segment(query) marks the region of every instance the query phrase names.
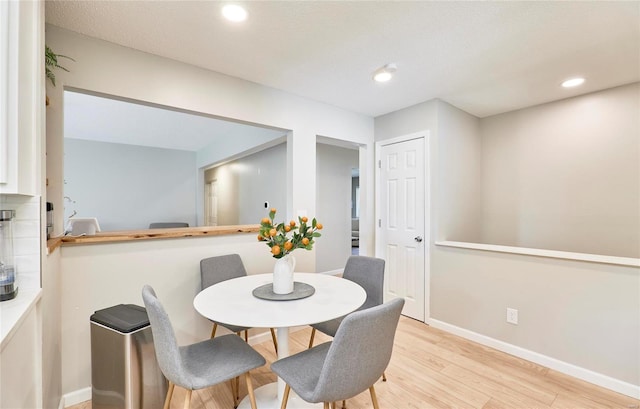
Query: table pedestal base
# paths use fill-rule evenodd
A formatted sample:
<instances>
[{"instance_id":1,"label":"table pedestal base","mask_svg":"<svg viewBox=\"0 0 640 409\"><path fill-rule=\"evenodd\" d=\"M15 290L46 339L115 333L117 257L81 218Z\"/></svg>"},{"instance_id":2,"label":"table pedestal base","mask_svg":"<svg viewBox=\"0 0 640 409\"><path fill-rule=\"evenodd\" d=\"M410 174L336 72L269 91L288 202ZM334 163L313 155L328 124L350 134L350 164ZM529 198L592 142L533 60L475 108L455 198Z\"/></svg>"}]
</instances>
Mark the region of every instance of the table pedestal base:
<instances>
[{"instance_id":1,"label":"table pedestal base","mask_svg":"<svg viewBox=\"0 0 640 409\"><path fill-rule=\"evenodd\" d=\"M281 403L277 396L277 383L271 383L255 389L255 393L257 406L258 409L281 409ZM291 389L287 405L287 409L318 408L322 408L324 404L320 403L315 404L306 402L299 397ZM238 409L252 409L248 395L239 404Z\"/></svg>"}]
</instances>

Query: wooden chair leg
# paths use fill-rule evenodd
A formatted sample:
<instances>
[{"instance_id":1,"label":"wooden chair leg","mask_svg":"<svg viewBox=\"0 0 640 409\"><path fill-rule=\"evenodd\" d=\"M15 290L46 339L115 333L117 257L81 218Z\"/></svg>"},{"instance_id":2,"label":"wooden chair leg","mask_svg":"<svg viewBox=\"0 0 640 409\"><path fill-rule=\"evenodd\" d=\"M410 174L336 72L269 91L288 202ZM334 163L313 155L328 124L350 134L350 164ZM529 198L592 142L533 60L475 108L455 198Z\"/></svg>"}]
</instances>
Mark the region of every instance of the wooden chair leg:
<instances>
[{"instance_id":1,"label":"wooden chair leg","mask_svg":"<svg viewBox=\"0 0 640 409\"><path fill-rule=\"evenodd\" d=\"M251 406L252 409L257 409L256 399L254 393L254 391L251 378L249 372L245 372L245 379L247 387L250 400Z\"/></svg>"},{"instance_id":2,"label":"wooden chair leg","mask_svg":"<svg viewBox=\"0 0 640 409\"><path fill-rule=\"evenodd\" d=\"M383 372L382 377L382 381L384 382L388 381L387 380L385 372Z\"/></svg>"},{"instance_id":3,"label":"wooden chair leg","mask_svg":"<svg viewBox=\"0 0 640 409\"><path fill-rule=\"evenodd\" d=\"M217 328L217 323L214 323L213 326L211 334L211 338L214 338L215 336L215 335Z\"/></svg>"},{"instance_id":4,"label":"wooden chair leg","mask_svg":"<svg viewBox=\"0 0 640 409\"><path fill-rule=\"evenodd\" d=\"M311 335L308 348L312 348L313 346L314 339L316 331L315 327L314 329L313 327L312 330Z\"/></svg>"},{"instance_id":5,"label":"wooden chair leg","mask_svg":"<svg viewBox=\"0 0 640 409\"><path fill-rule=\"evenodd\" d=\"M235 378L235 383L236 399L240 400L239 399L239 376Z\"/></svg>"},{"instance_id":6,"label":"wooden chair leg","mask_svg":"<svg viewBox=\"0 0 640 409\"><path fill-rule=\"evenodd\" d=\"M248 330L245 330L245 335L244 339L245 337L245 342L249 343L248 342Z\"/></svg>"},{"instance_id":7,"label":"wooden chair leg","mask_svg":"<svg viewBox=\"0 0 640 409\"><path fill-rule=\"evenodd\" d=\"M331 409L336 409L336 402L331 402Z\"/></svg>"},{"instance_id":8,"label":"wooden chair leg","mask_svg":"<svg viewBox=\"0 0 640 409\"><path fill-rule=\"evenodd\" d=\"M343 400L342 407L342 409L346 409L346 400Z\"/></svg>"},{"instance_id":9,"label":"wooden chair leg","mask_svg":"<svg viewBox=\"0 0 640 409\"><path fill-rule=\"evenodd\" d=\"M323 405L323 409L331 409L329 408L329 404L328 402L324 402Z\"/></svg>"},{"instance_id":10,"label":"wooden chair leg","mask_svg":"<svg viewBox=\"0 0 640 409\"><path fill-rule=\"evenodd\" d=\"M235 386L235 379L230 379L231 392L232 394L234 404L234 408L237 408L238 404L238 399Z\"/></svg>"},{"instance_id":11,"label":"wooden chair leg","mask_svg":"<svg viewBox=\"0 0 640 409\"><path fill-rule=\"evenodd\" d=\"M274 329L275 328L270 328L270 330L274 346L276 354L277 356L278 350L278 345L276 335Z\"/></svg>"},{"instance_id":12,"label":"wooden chair leg","mask_svg":"<svg viewBox=\"0 0 640 409\"><path fill-rule=\"evenodd\" d=\"M285 387L284 393L281 405L281 409L286 409L287 404L289 396L290 390L290 386L287 384Z\"/></svg>"},{"instance_id":13,"label":"wooden chair leg","mask_svg":"<svg viewBox=\"0 0 640 409\"><path fill-rule=\"evenodd\" d=\"M375 391L373 384L369 389L374 409L379 409L379 406Z\"/></svg>"},{"instance_id":14,"label":"wooden chair leg","mask_svg":"<svg viewBox=\"0 0 640 409\"><path fill-rule=\"evenodd\" d=\"M186 394L183 408L186 409L190 409L190 404L192 393L193 391L189 389Z\"/></svg>"},{"instance_id":15,"label":"wooden chair leg","mask_svg":"<svg viewBox=\"0 0 640 409\"><path fill-rule=\"evenodd\" d=\"M169 382L168 387L168 389L164 405L163 409L169 409L170 405L170 403L174 390L175 385L173 382Z\"/></svg>"}]
</instances>

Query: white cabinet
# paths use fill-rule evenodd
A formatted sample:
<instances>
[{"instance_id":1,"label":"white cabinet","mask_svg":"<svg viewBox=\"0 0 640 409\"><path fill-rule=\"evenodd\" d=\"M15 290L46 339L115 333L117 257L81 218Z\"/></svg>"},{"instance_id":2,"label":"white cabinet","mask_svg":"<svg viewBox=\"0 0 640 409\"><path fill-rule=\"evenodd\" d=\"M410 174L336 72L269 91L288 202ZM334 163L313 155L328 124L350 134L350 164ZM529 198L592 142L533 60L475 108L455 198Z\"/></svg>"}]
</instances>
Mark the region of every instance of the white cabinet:
<instances>
[{"instance_id":1,"label":"white cabinet","mask_svg":"<svg viewBox=\"0 0 640 409\"><path fill-rule=\"evenodd\" d=\"M0 1L0 194L14 194L35 195L39 193L40 169L39 153L44 127L44 44L41 27L43 23L42 8L39 2L10 2Z\"/></svg>"}]
</instances>

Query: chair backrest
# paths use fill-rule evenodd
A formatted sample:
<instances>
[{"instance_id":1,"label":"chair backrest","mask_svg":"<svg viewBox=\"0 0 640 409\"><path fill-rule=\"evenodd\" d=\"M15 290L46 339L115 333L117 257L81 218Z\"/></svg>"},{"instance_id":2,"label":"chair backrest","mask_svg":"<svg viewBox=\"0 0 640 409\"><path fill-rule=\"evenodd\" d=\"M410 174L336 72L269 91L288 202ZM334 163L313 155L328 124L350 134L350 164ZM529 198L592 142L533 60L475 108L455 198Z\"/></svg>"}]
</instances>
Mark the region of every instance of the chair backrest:
<instances>
[{"instance_id":1,"label":"chair backrest","mask_svg":"<svg viewBox=\"0 0 640 409\"><path fill-rule=\"evenodd\" d=\"M350 398L366 390L379 379L389 363L391 357L396 329L404 303L404 298L397 298L391 301L378 306L352 313L345 317L340 326L329 349L314 392L314 402L332 402Z\"/></svg>"},{"instance_id":2,"label":"chair backrest","mask_svg":"<svg viewBox=\"0 0 640 409\"><path fill-rule=\"evenodd\" d=\"M189 227L189 224L185 222L154 222L149 224L149 229L166 228L176 228Z\"/></svg>"},{"instance_id":3,"label":"chair backrest","mask_svg":"<svg viewBox=\"0 0 640 409\"><path fill-rule=\"evenodd\" d=\"M145 285L142 291L142 296L147 312L151 326L156 356L159 366L166 378L175 384L182 386L188 385L188 378L184 370L179 348L172 325L164 308L156 296L155 292L151 286Z\"/></svg>"},{"instance_id":4,"label":"chair backrest","mask_svg":"<svg viewBox=\"0 0 640 409\"><path fill-rule=\"evenodd\" d=\"M385 260L378 258L362 256L350 256L345 266L343 278L348 279L362 286L366 290L367 297L365 303L357 310L363 310L383 303L383 290L384 278Z\"/></svg>"},{"instance_id":5,"label":"chair backrest","mask_svg":"<svg viewBox=\"0 0 640 409\"><path fill-rule=\"evenodd\" d=\"M243 262L238 254L225 255L212 257L201 260L200 264L201 276L201 289L205 289L214 284L234 278L245 276L247 275Z\"/></svg>"}]
</instances>

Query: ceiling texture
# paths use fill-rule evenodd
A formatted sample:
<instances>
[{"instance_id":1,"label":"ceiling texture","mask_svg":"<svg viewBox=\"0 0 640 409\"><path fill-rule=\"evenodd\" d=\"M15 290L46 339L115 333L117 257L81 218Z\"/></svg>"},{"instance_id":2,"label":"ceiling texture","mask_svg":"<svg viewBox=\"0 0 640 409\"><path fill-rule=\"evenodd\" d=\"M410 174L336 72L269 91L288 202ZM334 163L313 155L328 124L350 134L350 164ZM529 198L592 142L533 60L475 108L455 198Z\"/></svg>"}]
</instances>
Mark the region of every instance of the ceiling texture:
<instances>
[{"instance_id":1,"label":"ceiling texture","mask_svg":"<svg viewBox=\"0 0 640 409\"><path fill-rule=\"evenodd\" d=\"M79 33L275 88L352 111L375 117L432 99L439 98L478 117L489 116L640 80L640 1L606 2L540 1L536 2L326 1L266 1L242 2L250 17L241 24L224 21L220 9L226 3L214 1L70 1L48 0L46 4L46 22ZM386 63L396 63L396 76L388 83L374 83L372 73ZM559 83L573 76L586 77L585 85L574 89L562 89Z\"/></svg>"}]
</instances>

